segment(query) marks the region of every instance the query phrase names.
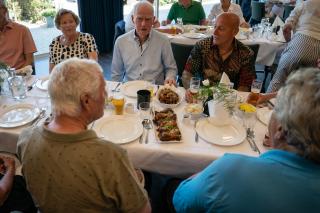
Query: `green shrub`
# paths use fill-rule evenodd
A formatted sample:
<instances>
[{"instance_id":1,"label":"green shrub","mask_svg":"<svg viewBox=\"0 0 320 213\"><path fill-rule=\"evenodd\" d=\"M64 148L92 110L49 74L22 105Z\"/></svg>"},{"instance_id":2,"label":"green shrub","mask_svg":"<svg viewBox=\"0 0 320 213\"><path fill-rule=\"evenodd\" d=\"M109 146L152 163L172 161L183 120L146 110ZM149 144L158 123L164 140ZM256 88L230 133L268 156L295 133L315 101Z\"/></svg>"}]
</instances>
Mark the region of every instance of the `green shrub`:
<instances>
[{"instance_id":1,"label":"green shrub","mask_svg":"<svg viewBox=\"0 0 320 213\"><path fill-rule=\"evenodd\" d=\"M42 11L41 15L44 17L55 17L56 13L55 9L47 9L43 11Z\"/></svg>"}]
</instances>

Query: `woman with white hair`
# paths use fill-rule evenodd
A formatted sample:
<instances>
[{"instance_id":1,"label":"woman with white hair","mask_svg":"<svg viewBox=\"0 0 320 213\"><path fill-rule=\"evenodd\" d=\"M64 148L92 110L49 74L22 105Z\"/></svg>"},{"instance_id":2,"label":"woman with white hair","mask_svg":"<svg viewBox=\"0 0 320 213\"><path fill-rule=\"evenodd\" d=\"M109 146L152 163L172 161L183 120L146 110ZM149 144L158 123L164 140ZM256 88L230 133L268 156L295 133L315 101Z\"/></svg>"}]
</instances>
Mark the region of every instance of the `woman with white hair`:
<instances>
[{"instance_id":1,"label":"woman with white hair","mask_svg":"<svg viewBox=\"0 0 320 213\"><path fill-rule=\"evenodd\" d=\"M273 149L262 154L258 157L246 156L238 154L227 154L212 163L200 173L182 182L174 193L173 201L176 212L284 212L301 212L316 213L320 212L319 194L320 190L320 86L320 70L316 68L300 69L288 78L284 87L279 91L273 114L268 127Z\"/></svg>"},{"instance_id":2,"label":"woman with white hair","mask_svg":"<svg viewBox=\"0 0 320 213\"><path fill-rule=\"evenodd\" d=\"M55 25L63 34L53 39L53 40L49 46L49 72L51 72L54 66L63 61L69 58L75 57L82 58L92 59L98 61L98 51L96 43L94 38L91 34L79 32L76 29L80 22L79 18L73 11L65 9L60 9L57 13L55 20Z\"/></svg>"}]
</instances>

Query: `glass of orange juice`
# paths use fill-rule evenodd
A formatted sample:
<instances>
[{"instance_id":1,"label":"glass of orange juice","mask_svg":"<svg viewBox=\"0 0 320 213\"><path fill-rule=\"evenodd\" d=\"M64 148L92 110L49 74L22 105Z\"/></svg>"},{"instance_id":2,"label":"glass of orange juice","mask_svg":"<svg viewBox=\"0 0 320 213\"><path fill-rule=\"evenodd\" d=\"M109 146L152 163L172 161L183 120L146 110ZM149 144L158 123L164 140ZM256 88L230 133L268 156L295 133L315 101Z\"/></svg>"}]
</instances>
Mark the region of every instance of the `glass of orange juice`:
<instances>
[{"instance_id":1,"label":"glass of orange juice","mask_svg":"<svg viewBox=\"0 0 320 213\"><path fill-rule=\"evenodd\" d=\"M122 115L124 110L125 101L124 96L119 92L117 92L113 94L112 101L111 101L113 105L115 110L115 114L118 115Z\"/></svg>"}]
</instances>

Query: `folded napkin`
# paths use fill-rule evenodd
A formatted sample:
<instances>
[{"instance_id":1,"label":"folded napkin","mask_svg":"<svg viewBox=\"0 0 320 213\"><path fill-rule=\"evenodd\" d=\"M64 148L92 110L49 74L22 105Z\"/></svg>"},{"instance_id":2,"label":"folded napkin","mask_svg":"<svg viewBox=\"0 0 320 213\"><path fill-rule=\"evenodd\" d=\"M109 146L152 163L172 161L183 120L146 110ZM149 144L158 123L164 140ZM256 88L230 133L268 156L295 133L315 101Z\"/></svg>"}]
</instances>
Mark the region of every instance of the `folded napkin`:
<instances>
[{"instance_id":1,"label":"folded napkin","mask_svg":"<svg viewBox=\"0 0 320 213\"><path fill-rule=\"evenodd\" d=\"M279 16L277 16L274 21L272 25L273 29L274 28L278 26L283 27L284 26L284 22L282 20Z\"/></svg>"},{"instance_id":2,"label":"folded napkin","mask_svg":"<svg viewBox=\"0 0 320 213\"><path fill-rule=\"evenodd\" d=\"M24 76L31 76L31 75L33 71L32 66L30 65L28 65L20 69L16 70L16 74Z\"/></svg>"},{"instance_id":3,"label":"folded napkin","mask_svg":"<svg viewBox=\"0 0 320 213\"><path fill-rule=\"evenodd\" d=\"M223 73L220 81L220 85L221 84L229 85L231 82L228 76L224 71Z\"/></svg>"},{"instance_id":4,"label":"folded napkin","mask_svg":"<svg viewBox=\"0 0 320 213\"><path fill-rule=\"evenodd\" d=\"M278 32L277 38L276 41L285 43L286 41L283 35L283 28L281 27Z\"/></svg>"}]
</instances>

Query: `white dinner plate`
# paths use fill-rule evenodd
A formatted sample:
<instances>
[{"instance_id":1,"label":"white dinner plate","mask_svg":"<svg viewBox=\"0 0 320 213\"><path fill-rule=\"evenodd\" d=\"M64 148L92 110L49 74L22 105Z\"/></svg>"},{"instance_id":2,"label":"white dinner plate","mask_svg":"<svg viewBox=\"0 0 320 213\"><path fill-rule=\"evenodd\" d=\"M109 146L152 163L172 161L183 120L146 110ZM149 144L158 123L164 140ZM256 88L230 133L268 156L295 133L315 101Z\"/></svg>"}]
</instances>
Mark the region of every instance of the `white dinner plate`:
<instances>
[{"instance_id":1,"label":"white dinner plate","mask_svg":"<svg viewBox=\"0 0 320 213\"><path fill-rule=\"evenodd\" d=\"M49 77L45 77L40 79L36 82L36 87L42 90L48 90L48 87Z\"/></svg>"},{"instance_id":2,"label":"white dinner plate","mask_svg":"<svg viewBox=\"0 0 320 213\"><path fill-rule=\"evenodd\" d=\"M230 124L229 125L219 126L214 125L207 120L209 119L202 119L197 122L196 129L197 132L201 138L210 143L223 146L231 146L239 144L243 142L246 137L246 133L244 128L241 123L233 119L232 119Z\"/></svg>"},{"instance_id":3,"label":"white dinner plate","mask_svg":"<svg viewBox=\"0 0 320 213\"><path fill-rule=\"evenodd\" d=\"M40 109L30 104L14 104L16 105L9 106L3 110L0 114L0 127L5 128L12 128L21 126L29 123L33 121L38 117L40 113Z\"/></svg>"},{"instance_id":4,"label":"white dinner plate","mask_svg":"<svg viewBox=\"0 0 320 213\"><path fill-rule=\"evenodd\" d=\"M121 92L125 95L129 97L133 97L136 98L137 96L137 91L145 89L149 86L153 86L152 85L151 83L147 81L138 80L136 81L129 81L121 85Z\"/></svg>"},{"instance_id":5,"label":"white dinner plate","mask_svg":"<svg viewBox=\"0 0 320 213\"><path fill-rule=\"evenodd\" d=\"M185 37L187 38L196 39L204 38L206 36L204 34L200 33L185 33L181 35Z\"/></svg>"},{"instance_id":6,"label":"white dinner plate","mask_svg":"<svg viewBox=\"0 0 320 213\"><path fill-rule=\"evenodd\" d=\"M272 112L272 110L268 109L270 108L264 107L262 108L257 108L257 117L263 124L268 125L268 123L269 123Z\"/></svg>"},{"instance_id":7,"label":"white dinner plate","mask_svg":"<svg viewBox=\"0 0 320 213\"><path fill-rule=\"evenodd\" d=\"M134 116L130 117L129 116L117 115L111 115L113 116L105 117L103 118L98 120L95 125L94 128L97 132L98 135L108 141L112 142L116 144L122 144L131 142L140 137L143 131L143 127L141 121L141 120Z\"/></svg>"}]
</instances>

